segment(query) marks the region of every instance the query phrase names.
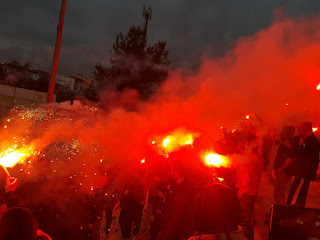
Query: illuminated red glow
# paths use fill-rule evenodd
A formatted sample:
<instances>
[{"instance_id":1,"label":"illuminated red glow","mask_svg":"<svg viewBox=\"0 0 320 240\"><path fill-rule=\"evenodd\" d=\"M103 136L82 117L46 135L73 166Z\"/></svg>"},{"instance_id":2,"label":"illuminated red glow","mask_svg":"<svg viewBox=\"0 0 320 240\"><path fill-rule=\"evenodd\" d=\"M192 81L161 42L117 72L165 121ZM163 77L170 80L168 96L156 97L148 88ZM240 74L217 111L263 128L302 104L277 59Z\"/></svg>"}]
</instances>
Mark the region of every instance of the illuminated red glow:
<instances>
[{"instance_id":1,"label":"illuminated red glow","mask_svg":"<svg viewBox=\"0 0 320 240\"><path fill-rule=\"evenodd\" d=\"M165 147L166 148L170 142L170 140L169 135L167 138L163 140L163 145L162 143L163 147Z\"/></svg>"},{"instance_id":2,"label":"illuminated red glow","mask_svg":"<svg viewBox=\"0 0 320 240\"><path fill-rule=\"evenodd\" d=\"M23 163L25 159L26 159L33 154L33 152L32 148L18 148L20 149L13 148L9 148L9 149L5 151L0 154L0 165L2 165L5 167L13 167L17 164L19 163Z\"/></svg>"},{"instance_id":3,"label":"illuminated red glow","mask_svg":"<svg viewBox=\"0 0 320 240\"><path fill-rule=\"evenodd\" d=\"M248 116L247 114L245 118L248 120L250 119L250 115L248 113Z\"/></svg>"},{"instance_id":4,"label":"illuminated red glow","mask_svg":"<svg viewBox=\"0 0 320 240\"><path fill-rule=\"evenodd\" d=\"M320 91L320 81L316 88L317 91Z\"/></svg>"},{"instance_id":5,"label":"illuminated red glow","mask_svg":"<svg viewBox=\"0 0 320 240\"><path fill-rule=\"evenodd\" d=\"M159 150L159 152L163 152L161 154L165 156L175 151L176 151L182 147L188 145L192 147L194 142L194 139L199 136L198 135L197 133L193 133L185 130L186 129L177 129L170 133L170 134L160 137L160 139L156 141L152 141L152 144L156 144ZM157 144L158 142L162 144Z\"/></svg>"},{"instance_id":6,"label":"illuminated red glow","mask_svg":"<svg viewBox=\"0 0 320 240\"><path fill-rule=\"evenodd\" d=\"M317 127L313 127L312 130L314 133L319 131L319 128Z\"/></svg>"},{"instance_id":7,"label":"illuminated red glow","mask_svg":"<svg viewBox=\"0 0 320 240\"><path fill-rule=\"evenodd\" d=\"M220 167L229 165L226 157L212 152L208 152L210 153L206 153L204 157L205 161L205 164L209 166Z\"/></svg>"}]
</instances>

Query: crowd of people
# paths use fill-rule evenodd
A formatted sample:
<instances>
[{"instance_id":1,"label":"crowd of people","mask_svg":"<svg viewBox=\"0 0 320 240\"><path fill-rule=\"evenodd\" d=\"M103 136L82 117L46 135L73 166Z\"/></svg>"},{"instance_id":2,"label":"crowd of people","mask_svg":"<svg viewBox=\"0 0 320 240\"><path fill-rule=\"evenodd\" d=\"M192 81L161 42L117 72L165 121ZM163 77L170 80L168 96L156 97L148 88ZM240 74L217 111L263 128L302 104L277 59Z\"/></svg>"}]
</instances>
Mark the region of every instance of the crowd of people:
<instances>
[{"instance_id":1,"label":"crowd of people","mask_svg":"<svg viewBox=\"0 0 320 240\"><path fill-rule=\"evenodd\" d=\"M103 215L106 219L105 234L110 234L115 209L120 207L119 223L122 239L132 239L140 232L143 217L148 218L145 222L149 225L148 240L209 239L254 239L253 216L255 203L258 196L262 176L269 166L270 150L276 140L278 148L273 164L275 176L274 193L275 204L296 204L305 207L310 183L315 180L319 161L320 144L312 129L312 123L304 122L296 127L286 126L282 128L279 140L276 133L268 132L261 137L255 128L247 128L229 133L224 130L224 138L215 144L217 153L227 155L236 164L226 168L208 168L199 157L204 143L201 138L195 140L193 146L185 146L168 157L157 154L150 154L147 158L152 160L125 172L118 166L109 169L107 185L91 193L81 192L68 185L33 202L34 195L41 194L42 181L32 185L24 184L18 187L19 178L5 177L1 197L0 239L8 240L17 239L24 240L49 239L60 240L67 239L100 240L100 231ZM292 202L299 185L303 181L296 203ZM26 189L38 189L32 194L25 194Z\"/></svg>"}]
</instances>

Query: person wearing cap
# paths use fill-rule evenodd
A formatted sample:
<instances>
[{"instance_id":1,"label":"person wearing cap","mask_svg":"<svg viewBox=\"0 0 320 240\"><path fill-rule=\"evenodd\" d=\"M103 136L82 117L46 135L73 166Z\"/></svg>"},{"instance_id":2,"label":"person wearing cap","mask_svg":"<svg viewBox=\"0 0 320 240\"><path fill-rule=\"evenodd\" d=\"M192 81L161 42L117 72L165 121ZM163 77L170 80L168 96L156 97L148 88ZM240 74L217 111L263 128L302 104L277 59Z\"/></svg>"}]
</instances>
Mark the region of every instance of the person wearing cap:
<instances>
[{"instance_id":1,"label":"person wearing cap","mask_svg":"<svg viewBox=\"0 0 320 240\"><path fill-rule=\"evenodd\" d=\"M304 180L296 201L295 205L305 206L309 188L310 182L315 180L319 162L319 158L320 144L318 138L313 134L312 127L312 122L301 122L296 129L296 136L294 137L292 146L294 153L293 171L294 179L288 196L287 203L289 205L291 204L294 196L302 180Z\"/></svg>"}]
</instances>

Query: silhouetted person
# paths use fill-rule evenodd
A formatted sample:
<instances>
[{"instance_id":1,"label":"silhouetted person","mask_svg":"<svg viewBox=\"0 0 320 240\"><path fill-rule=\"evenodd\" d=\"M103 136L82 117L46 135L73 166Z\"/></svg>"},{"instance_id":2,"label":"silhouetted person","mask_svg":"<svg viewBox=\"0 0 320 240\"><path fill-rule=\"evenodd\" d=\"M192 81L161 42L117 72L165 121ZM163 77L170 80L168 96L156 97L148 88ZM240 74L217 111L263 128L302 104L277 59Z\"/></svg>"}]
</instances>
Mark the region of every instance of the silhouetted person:
<instances>
[{"instance_id":1,"label":"silhouetted person","mask_svg":"<svg viewBox=\"0 0 320 240\"><path fill-rule=\"evenodd\" d=\"M243 219L242 221L246 227L245 232L247 239L254 239L254 231L252 226L252 222L255 203L258 195L261 181L263 173L264 163L259 150L260 148L258 139L256 133L243 131L240 131L234 136L238 138L236 146L237 153L230 156L237 163L237 170L238 180L236 185L238 189L238 195L242 209L243 213Z\"/></svg>"},{"instance_id":2,"label":"silhouetted person","mask_svg":"<svg viewBox=\"0 0 320 240\"><path fill-rule=\"evenodd\" d=\"M32 214L25 206L24 201L14 193L18 185L18 178L6 177L5 195L5 199L8 210L4 214L0 219L0 239L3 240L52 240L48 235L40 230L38 223Z\"/></svg>"},{"instance_id":3,"label":"silhouetted person","mask_svg":"<svg viewBox=\"0 0 320 240\"><path fill-rule=\"evenodd\" d=\"M164 204L163 211L161 218L161 229L157 240L181 240L186 238L190 236L194 233L194 220L196 215L197 205L196 199L197 193L196 189L192 182L191 183L192 179L184 178L178 178L175 184L170 187L171 191L169 191Z\"/></svg>"},{"instance_id":4,"label":"silhouetted person","mask_svg":"<svg viewBox=\"0 0 320 240\"><path fill-rule=\"evenodd\" d=\"M315 180L316 175L319 161L319 155L320 145L318 140L313 133L312 128L312 122L302 122L296 129L296 135L293 140L294 160L294 180L291 187L288 197L287 204L290 205L302 179L304 180L303 184L298 196L296 203L298 205L305 206L309 188L310 182Z\"/></svg>"},{"instance_id":5,"label":"silhouetted person","mask_svg":"<svg viewBox=\"0 0 320 240\"><path fill-rule=\"evenodd\" d=\"M132 182L125 185L123 194L120 200L120 206L121 210L119 218L119 222L121 231L122 239L128 239L134 236L138 233L140 229L141 219L143 214L143 210L145 202L145 193L142 184L137 180L132 180Z\"/></svg>"},{"instance_id":6,"label":"silhouetted person","mask_svg":"<svg viewBox=\"0 0 320 240\"><path fill-rule=\"evenodd\" d=\"M109 181L107 185L104 190L105 194L104 199L104 206L106 223L105 230L107 236L110 232L112 221L112 215L114 207L115 207L119 200L119 193L120 193L118 181L116 177L117 176L110 176L109 174Z\"/></svg>"},{"instance_id":7,"label":"silhouetted person","mask_svg":"<svg viewBox=\"0 0 320 240\"><path fill-rule=\"evenodd\" d=\"M275 184L274 191L275 204L285 204L287 197L286 195L289 189L292 177L292 166L293 158L292 141L294 134L295 128L290 126L286 126L282 128L281 139L273 166L274 171L275 169L276 180Z\"/></svg>"},{"instance_id":8,"label":"silhouetted person","mask_svg":"<svg viewBox=\"0 0 320 240\"><path fill-rule=\"evenodd\" d=\"M11 208L4 214L0 220L0 239L7 240L46 240L52 239L41 231L40 231L37 223L30 211L24 208Z\"/></svg>"},{"instance_id":9,"label":"silhouetted person","mask_svg":"<svg viewBox=\"0 0 320 240\"><path fill-rule=\"evenodd\" d=\"M240 219L241 209L239 200L236 193L231 189L223 184L217 183L210 183L205 187L201 189L200 194L199 203L199 207L196 214L195 229L199 234L214 234L225 233L229 235L233 232L238 230L238 226L240 223Z\"/></svg>"},{"instance_id":10,"label":"silhouetted person","mask_svg":"<svg viewBox=\"0 0 320 240\"><path fill-rule=\"evenodd\" d=\"M152 179L151 178L151 182L149 190L148 203L151 204L152 208L152 213L150 227L150 240L156 240L158 235L160 231L161 223L161 218L163 210L163 205L167 191L169 191L169 188L166 188L171 184L167 181L163 181L159 176L157 176Z\"/></svg>"},{"instance_id":11,"label":"silhouetted person","mask_svg":"<svg viewBox=\"0 0 320 240\"><path fill-rule=\"evenodd\" d=\"M274 140L275 136L274 132L270 131L264 136L263 136L262 140L261 153L264 163L264 171L266 171L269 165L270 159L269 161L270 156L270 152L273 145Z\"/></svg>"},{"instance_id":12,"label":"silhouetted person","mask_svg":"<svg viewBox=\"0 0 320 240\"><path fill-rule=\"evenodd\" d=\"M235 192L228 187L220 183L212 182L213 169L204 166L198 152L191 148L187 147L170 156L174 161L174 166L176 178L176 182L171 187L169 193L166 197L162 218L161 230L159 235L158 240L181 240L190 237L193 239L199 239L199 234L202 236L207 235L211 235L210 239L214 239L215 235L225 234L229 235L238 230L238 226L240 223L240 216L241 210L240 203Z\"/></svg>"}]
</instances>

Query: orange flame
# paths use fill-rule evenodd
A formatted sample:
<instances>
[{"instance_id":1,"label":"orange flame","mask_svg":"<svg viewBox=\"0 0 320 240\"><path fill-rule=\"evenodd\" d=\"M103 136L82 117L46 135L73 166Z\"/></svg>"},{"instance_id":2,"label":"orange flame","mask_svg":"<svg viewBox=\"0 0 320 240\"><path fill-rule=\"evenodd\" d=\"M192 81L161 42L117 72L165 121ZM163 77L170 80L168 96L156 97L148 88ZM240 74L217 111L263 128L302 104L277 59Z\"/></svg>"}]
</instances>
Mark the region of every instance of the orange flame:
<instances>
[{"instance_id":1,"label":"orange flame","mask_svg":"<svg viewBox=\"0 0 320 240\"><path fill-rule=\"evenodd\" d=\"M218 177L218 180L221 182L225 181L224 180L224 178Z\"/></svg>"},{"instance_id":2,"label":"orange flame","mask_svg":"<svg viewBox=\"0 0 320 240\"><path fill-rule=\"evenodd\" d=\"M316 88L316 90L320 91L320 81Z\"/></svg>"},{"instance_id":3,"label":"orange flame","mask_svg":"<svg viewBox=\"0 0 320 240\"><path fill-rule=\"evenodd\" d=\"M145 162L145 158L144 158L139 162L142 164L146 163Z\"/></svg>"},{"instance_id":4,"label":"orange flame","mask_svg":"<svg viewBox=\"0 0 320 240\"><path fill-rule=\"evenodd\" d=\"M227 158L224 156L211 152L210 152L206 154L204 158L205 160L206 165L211 166L219 167L226 166L228 163Z\"/></svg>"},{"instance_id":5,"label":"orange flame","mask_svg":"<svg viewBox=\"0 0 320 240\"><path fill-rule=\"evenodd\" d=\"M170 140L169 135L167 138L163 140L163 147L167 147L170 142Z\"/></svg>"},{"instance_id":6,"label":"orange flame","mask_svg":"<svg viewBox=\"0 0 320 240\"><path fill-rule=\"evenodd\" d=\"M193 133L187 132L184 130L175 130L175 131L165 137L162 141L162 146L165 150L166 153L170 153L178 149L183 146L187 145L191 145L192 146L194 142L194 138L197 137L197 134Z\"/></svg>"},{"instance_id":7,"label":"orange flame","mask_svg":"<svg viewBox=\"0 0 320 240\"><path fill-rule=\"evenodd\" d=\"M26 148L14 149L10 148L1 154L0 155L0 165L2 165L5 167L14 167L16 164L21 163L30 156L31 156L33 152L31 148Z\"/></svg>"},{"instance_id":8,"label":"orange flame","mask_svg":"<svg viewBox=\"0 0 320 240\"><path fill-rule=\"evenodd\" d=\"M250 115L246 115L246 119L249 120L250 119Z\"/></svg>"},{"instance_id":9,"label":"orange flame","mask_svg":"<svg viewBox=\"0 0 320 240\"><path fill-rule=\"evenodd\" d=\"M192 134L188 135L185 137L186 138L182 140L182 145L184 143L186 145L192 145L194 141L194 139L192 135L190 135Z\"/></svg>"},{"instance_id":10,"label":"orange flame","mask_svg":"<svg viewBox=\"0 0 320 240\"><path fill-rule=\"evenodd\" d=\"M313 127L312 130L314 133L318 131L320 129L317 127Z\"/></svg>"}]
</instances>

